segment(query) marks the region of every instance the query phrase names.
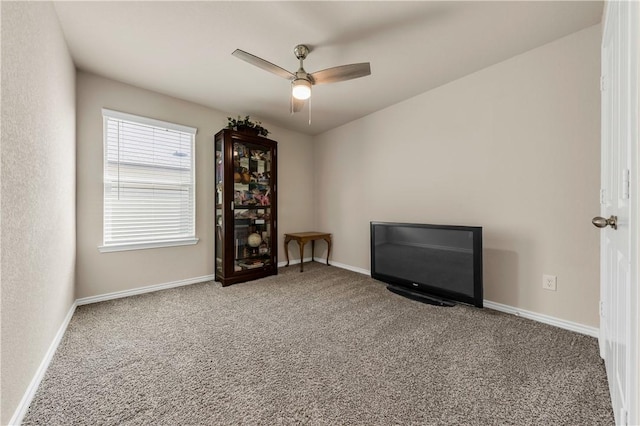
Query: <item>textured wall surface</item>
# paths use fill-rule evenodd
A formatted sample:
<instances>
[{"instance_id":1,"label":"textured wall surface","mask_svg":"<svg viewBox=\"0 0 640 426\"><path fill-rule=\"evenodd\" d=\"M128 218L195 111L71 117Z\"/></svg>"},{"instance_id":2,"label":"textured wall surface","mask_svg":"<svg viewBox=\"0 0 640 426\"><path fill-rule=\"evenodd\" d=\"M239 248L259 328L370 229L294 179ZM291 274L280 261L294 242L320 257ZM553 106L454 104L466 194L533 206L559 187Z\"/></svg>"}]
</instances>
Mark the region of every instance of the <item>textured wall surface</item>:
<instances>
[{"instance_id":1,"label":"textured wall surface","mask_svg":"<svg viewBox=\"0 0 640 426\"><path fill-rule=\"evenodd\" d=\"M50 3L16 2L3 2L1 23L2 53L1 198L2 244L0 258L2 272L1 293L1 424L8 423L74 300L75 236L75 69L70 57L55 13Z\"/></svg>"},{"instance_id":2,"label":"textured wall surface","mask_svg":"<svg viewBox=\"0 0 640 426\"><path fill-rule=\"evenodd\" d=\"M600 124L600 28L599 24L540 47L316 137L314 148L317 227L334 233L334 260L369 270L369 220L484 226L484 277L485 299L590 326L598 327L599 275L599 234L589 221L599 213ZM542 290L542 274L558 275L557 292Z\"/></svg>"},{"instance_id":3,"label":"textured wall surface","mask_svg":"<svg viewBox=\"0 0 640 426\"><path fill-rule=\"evenodd\" d=\"M213 135L227 125L226 116L239 113L226 113L80 71L77 81L78 128L77 163L78 183L77 187L78 243L76 297L81 298L214 274L214 152ZM99 253L98 246L102 244L103 222L103 136L102 107L129 113L190 126L197 128L196 145L196 235L200 240L197 245L104 253ZM282 233L311 229L313 223L312 171L313 166L311 137L263 123L273 133L268 136L278 142L278 222L279 260L283 260Z\"/></svg>"},{"instance_id":4,"label":"textured wall surface","mask_svg":"<svg viewBox=\"0 0 640 426\"><path fill-rule=\"evenodd\" d=\"M279 260L283 260L282 233L316 229L334 233L333 261L369 270L369 224L371 220L484 226L485 299L592 326L598 326L599 236L589 221L599 210L599 26L589 28L313 138L264 123L279 143ZM213 274L213 135L226 124L226 113L82 72L77 77L53 8L50 3L2 2L2 106L0 162L1 184L1 358L1 425L9 421L75 297L86 297ZM100 254L97 248L102 242L102 107L197 127L197 245ZM548 292L541 288L542 273L558 275L558 292ZM322 256L324 245L319 243L317 255Z\"/></svg>"}]
</instances>

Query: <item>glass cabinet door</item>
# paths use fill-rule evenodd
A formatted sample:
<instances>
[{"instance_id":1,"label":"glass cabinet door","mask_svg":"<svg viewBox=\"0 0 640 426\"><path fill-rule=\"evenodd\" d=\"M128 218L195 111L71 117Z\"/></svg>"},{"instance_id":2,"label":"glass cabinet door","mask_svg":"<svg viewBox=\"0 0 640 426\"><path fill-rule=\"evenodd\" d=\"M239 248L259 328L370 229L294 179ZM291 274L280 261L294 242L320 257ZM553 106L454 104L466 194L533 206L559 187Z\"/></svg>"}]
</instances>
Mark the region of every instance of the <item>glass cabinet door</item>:
<instances>
[{"instance_id":1,"label":"glass cabinet door","mask_svg":"<svg viewBox=\"0 0 640 426\"><path fill-rule=\"evenodd\" d=\"M271 275L277 275L277 199L276 195L277 181L277 141L229 129L223 129L215 135L215 249L215 278L224 286L253 280Z\"/></svg>"},{"instance_id":2,"label":"glass cabinet door","mask_svg":"<svg viewBox=\"0 0 640 426\"><path fill-rule=\"evenodd\" d=\"M234 196L233 209L234 231L234 269L237 272L263 267L272 264L271 241L272 232L271 225L271 177L272 165L271 150L263 146L246 142L233 141L233 166Z\"/></svg>"},{"instance_id":3,"label":"glass cabinet door","mask_svg":"<svg viewBox=\"0 0 640 426\"><path fill-rule=\"evenodd\" d=\"M224 230L223 223L224 219L223 212L223 173L224 169L223 164L223 152L222 141L218 140L215 145L215 198L215 265L217 274L222 274L223 270L223 240Z\"/></svg>"}]
</instances>

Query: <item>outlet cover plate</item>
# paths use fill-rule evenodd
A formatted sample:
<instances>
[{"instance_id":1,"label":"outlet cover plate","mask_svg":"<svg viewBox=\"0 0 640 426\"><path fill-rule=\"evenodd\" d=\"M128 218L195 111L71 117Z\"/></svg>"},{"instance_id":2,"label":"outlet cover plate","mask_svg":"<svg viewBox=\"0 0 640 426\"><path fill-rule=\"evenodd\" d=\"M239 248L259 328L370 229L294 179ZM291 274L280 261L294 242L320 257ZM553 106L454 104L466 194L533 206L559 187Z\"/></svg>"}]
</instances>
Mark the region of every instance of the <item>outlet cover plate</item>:
<instances>
[{"instance_id":1,"label":"outlet cover plate","mask_svg":"<svg viewBox=\"0 0 640 426\"><path fill-rule=\"evenodd\" d=\"M542 287L547 290L554 291L556 291L557 287L557 276L553 275L545 275L547 274L543 275Z\"/></svg>"}]
</instances>

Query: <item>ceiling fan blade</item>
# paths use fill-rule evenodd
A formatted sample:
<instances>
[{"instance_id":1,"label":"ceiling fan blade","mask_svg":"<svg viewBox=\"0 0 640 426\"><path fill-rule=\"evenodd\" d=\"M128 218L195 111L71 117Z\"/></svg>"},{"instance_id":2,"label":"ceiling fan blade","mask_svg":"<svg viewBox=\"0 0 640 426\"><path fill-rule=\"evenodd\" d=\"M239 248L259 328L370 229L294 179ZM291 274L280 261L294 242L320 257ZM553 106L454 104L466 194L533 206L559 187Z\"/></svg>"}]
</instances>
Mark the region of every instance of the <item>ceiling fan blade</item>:
<instances>
[{"instance_id":1,"label":"ceiling fan blade","mask_svg":"<svg viewBox=\"0 0 640 426\"><path fill-rule=\"evenodd\" d=\"M305 101L303 100L298 99L292 96L292 113L295 113L301 111L304 105Z\"/></svg>"},{"instance_id":2,"label":"ceiling fan blade","mask_svg":"<svg viewBox=\"0 0 640 426\"><path fill-rule=\"evenodd\" d=\"M338 82L357 78L369 75L371 74L370 63L358 63L340 66L339 66L315 72L310 75L313 80L314 84L321 84Z\"/></svg>"},{"instance_id":3,"label":"ceiling fan blade","mask_svg":"<svg viewBox=\"0 0 640 426\"><path fill-rule=\"evenodd\" d=\"M286 79L290 80L295 78L294 74L276 65L256 56L242 50L236 49L232 54L232 55L249 63Z\"/></svg>"}]
</instances>

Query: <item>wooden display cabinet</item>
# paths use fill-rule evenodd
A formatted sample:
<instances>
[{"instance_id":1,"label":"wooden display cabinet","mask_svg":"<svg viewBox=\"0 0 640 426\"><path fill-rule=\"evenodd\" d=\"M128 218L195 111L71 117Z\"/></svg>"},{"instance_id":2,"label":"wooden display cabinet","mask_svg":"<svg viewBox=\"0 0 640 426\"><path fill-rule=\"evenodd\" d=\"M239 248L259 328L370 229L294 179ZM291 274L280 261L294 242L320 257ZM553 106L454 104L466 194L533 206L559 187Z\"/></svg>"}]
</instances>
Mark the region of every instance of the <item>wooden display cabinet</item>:
<instances>
[{"instance_id":1,"label":"wooden display cabinet","mask_svg":"<svg viewBox=\"0 0 640 426\"><path fill-rule=\"evenodd\" d=\"M277 191L277 142L266 138L225 128L215 135L215 279L224 286L277 274Z\"/></svg>"}]
</instances>

